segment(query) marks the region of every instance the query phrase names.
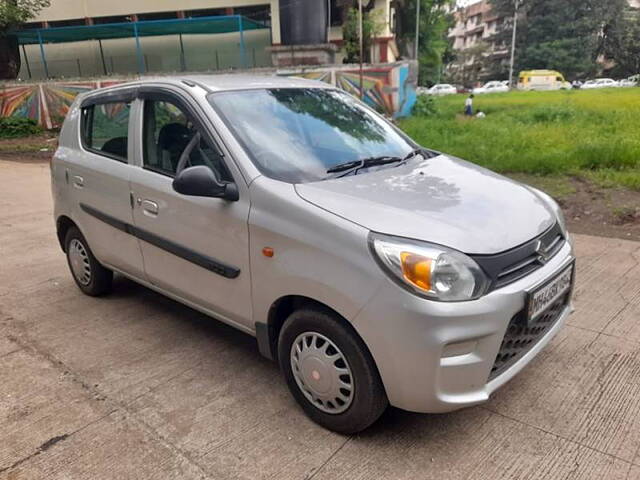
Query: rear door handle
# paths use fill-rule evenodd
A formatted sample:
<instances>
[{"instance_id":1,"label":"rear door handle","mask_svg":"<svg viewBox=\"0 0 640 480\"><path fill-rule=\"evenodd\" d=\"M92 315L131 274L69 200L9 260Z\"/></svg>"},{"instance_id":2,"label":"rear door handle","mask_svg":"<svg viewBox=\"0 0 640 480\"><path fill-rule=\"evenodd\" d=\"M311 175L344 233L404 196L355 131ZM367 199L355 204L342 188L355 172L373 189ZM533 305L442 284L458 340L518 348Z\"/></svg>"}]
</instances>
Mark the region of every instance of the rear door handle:
<instances>
[{"instance_id":1,"label":"rear door handle","mask_svg":"<svg viewBox=\"0 0 640 480\"><path fill-rule=\"evenodd\" d=\"M84 184L84 180L82 176L76 175L74 175L73 178L73 183L75 187L79 188L83 188Z\"/></svg>"},{"instance_id":2,"label":"rear door handle","mask_svg":"<svg viewBox=\"0 0 640 480\"><path fill-rule=\"evenodd\" d=\"M159 207L157 203L153 201L145 199L141 203L141 205L144 211L151 214L156 215L157 215L159 211Z\"/></svg>"}]
</instances>

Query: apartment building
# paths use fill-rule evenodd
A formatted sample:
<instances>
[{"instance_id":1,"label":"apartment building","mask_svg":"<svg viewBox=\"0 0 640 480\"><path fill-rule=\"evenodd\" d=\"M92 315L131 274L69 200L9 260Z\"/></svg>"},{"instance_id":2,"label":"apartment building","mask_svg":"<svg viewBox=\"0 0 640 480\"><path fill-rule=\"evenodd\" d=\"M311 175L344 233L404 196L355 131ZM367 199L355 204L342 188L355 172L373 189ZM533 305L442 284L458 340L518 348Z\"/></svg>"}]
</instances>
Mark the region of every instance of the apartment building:
<instances>
[{"instance_id":1,"label":"apartment building","mask_svg":"<svg viewBox=\"0 0 640 480\"><path fill-rule=\"evenodd\" d=\"M483 0L457 9L454 14L455 24L448 34L449 38L457 55L457 60L447 66L447 73L453 77L456 82L470 86L480 81L487 80L491 73L486 66L495 64L501 61L506 67L509 57L509 45L497 43L493 37L503 26L505 22L509 23L511 18L500 17L493 10L489 0ZM613 64L602 57L597 59L605 69L610 68ZM628 0L629 6L640 9L640 0Z\"/></svg>"},{"instance_id":2,"label":"apartment building","mask_svg":"<svg viewBox=\"0 0 640 480\"><path fill-rule=\"evenodd\" d=\"M454 12L455 24L448 36L457 54L457 60L447 66L448 73L454 77L457 82L466 84L470 86L481 80L487 73L484 60L491 58L492 63L497 60L506 61L508 57L508 49L506 45L498 44L492 37L504 24L506 18L496 15L488 0L484 0L458 9Z\"/></svg>"},{"instance_id":3,"label":"apartment building","mask_svg":"<svg viewBox=\"0 0 640 480\"><path fill-rule=\"evenodd\" d=\"M37 41L22 46L21 51L23 67L20 73L22 79L50 77L77 77L144 72L201 71L233 68L273 66L271 48L281 46L283 37L290 37L282 32L283 25L292 25L291 18L288 22L280 21L303 3L307 3L313 12L316 0L184 0L177 2L170 0L56 0L23 28L34 32L41 31L45 44L41 47ZM181 19L199 25L198 34L144 35L122 38L82 39L87 29L78 28L79 40L67 43L49 43L45 40L57 32L70 33L69 27L102 26L116 30L127 24L154 27L149 22L157 22L158 28L165 22L178 32ZM366 8L378 10L384 25L372 49L371 56L373 62L392 62L397 56L392 28L393 16L392 0L364 0ZM341 63L342 28L344 7L349 5L349 0L332 0L321 4L328 17L319 16L299 18L305 22L321 22L327 30L322 42L334 44L338 54L331 60ZM233 17L241 17L246 20L233 27ZM230 19L227 26L216 21L214 17ZM67 27L66 31L51 31L60 27ZM207 27L209 20L212 34L207 34Z\"/></svg>"}]
</instances>

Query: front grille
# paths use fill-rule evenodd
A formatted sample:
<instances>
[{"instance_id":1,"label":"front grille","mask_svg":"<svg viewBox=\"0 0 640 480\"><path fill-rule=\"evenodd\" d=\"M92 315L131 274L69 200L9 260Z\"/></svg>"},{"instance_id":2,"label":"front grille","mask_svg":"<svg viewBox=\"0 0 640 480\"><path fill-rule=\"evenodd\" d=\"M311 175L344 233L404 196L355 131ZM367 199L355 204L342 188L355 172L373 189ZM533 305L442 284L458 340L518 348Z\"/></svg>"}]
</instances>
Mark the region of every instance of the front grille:
<instances>
[{"instance_id":1,"label":"front grille","mask_svg":"<svg viewBox=\"0 0 640 480\"><path fill-rule=\"evenodd\" d=\"M503 287L524 277L541 267L558 253L566 242L559 224L556 223L539 236L517 247L502 253L490 255L472 255L473 259L480 265L491 280L491 290Z\"/></svg>"},{"instance_id":2,"label":"front grille","mask_svg":"<svg viewBox=\"0 0 640 480\"><path fill-rule=\"evenodd\" d=\"M540 240L543 242L547 240L549 244L542 244L540 250L534 252L525 258L511 265L506 266L498 273L495 284L495 288L499 288L522 278L542 266L557 253L562 248L564 241L562 234L558 233L553 238Z\"/></svg>"},{"instance_id":3,"label":"front grille","mask_svg":"<svg viewBox=\"0 0 640 480\"><path fill-rule=\"evenodd\" d=\"M530 326L525 325L522 318L525 314L524 310L515 315L510 322L490 373L489 380L493 379L505 371L531 349L559 319L569 301L570 293L568 293L551 304L547 310Z\"/></svg>"}]
</instances>

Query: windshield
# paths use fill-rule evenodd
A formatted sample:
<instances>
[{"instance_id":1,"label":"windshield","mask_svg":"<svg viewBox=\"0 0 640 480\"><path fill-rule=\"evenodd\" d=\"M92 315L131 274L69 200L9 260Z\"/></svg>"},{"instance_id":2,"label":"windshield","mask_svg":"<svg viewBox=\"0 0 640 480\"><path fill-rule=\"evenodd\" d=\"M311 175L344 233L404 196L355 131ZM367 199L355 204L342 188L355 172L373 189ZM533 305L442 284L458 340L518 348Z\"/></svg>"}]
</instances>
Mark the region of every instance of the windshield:
<instances>
[{"instance_id":1,"label":"windshield","mask_svg":"<svg viewBox=\"0 0 640 480\"><path fill-rule=\"evenodd\" d=\"M346 93L331 89L313 88L284 88L234 91L214 93L209 96L209 100L242 144L260 171L271 178L292 183L303 183L331 178L327 171L339 164L375 157L403 157L410 153L415 147L389 124L370 111Z\"/></svg>"}]
</instances>

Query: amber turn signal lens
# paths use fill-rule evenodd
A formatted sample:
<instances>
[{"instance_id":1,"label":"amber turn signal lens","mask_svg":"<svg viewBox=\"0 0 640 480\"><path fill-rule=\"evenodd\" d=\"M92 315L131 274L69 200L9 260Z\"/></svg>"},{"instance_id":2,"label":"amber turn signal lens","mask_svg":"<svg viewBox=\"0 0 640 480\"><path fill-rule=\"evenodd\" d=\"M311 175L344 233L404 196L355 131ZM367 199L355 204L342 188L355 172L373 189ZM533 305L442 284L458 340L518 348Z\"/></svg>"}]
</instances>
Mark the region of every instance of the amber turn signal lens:
<instances>
[{"instance_id":1,"label":"amber turn signal lens","mask_svg":"<svg viewBox=\"0 0 640 480\"><path fill-rule=\"evenodd\" d=\"M274 252L273 248L269 247L264 247L262 250L263 255L266 257L270 258L274 256Z\"/></svg>"},{"instance_id":2,"label":"amber turn signal lens","mask_svg":"<svg viewBox=\"0 0 640 480\"><path fill-rule=\"evenodd\" d=\"M402 271L405 279L424 291L431 291L431 272L432 260L428 258L408 252L401 252L400 256L402 265Z\"/></svg>"}]
</instances>

